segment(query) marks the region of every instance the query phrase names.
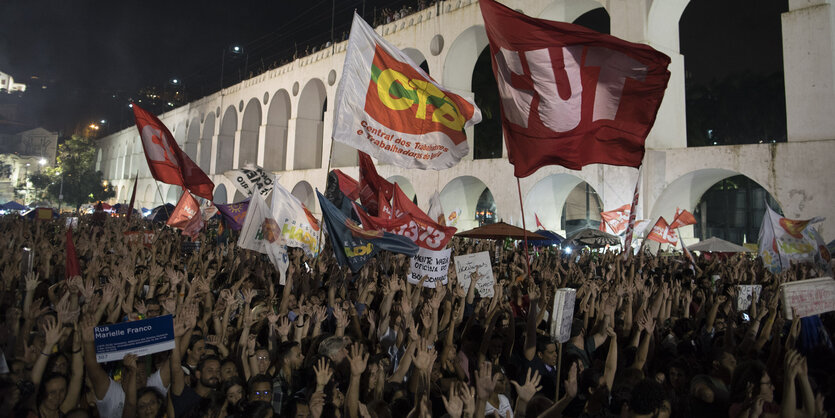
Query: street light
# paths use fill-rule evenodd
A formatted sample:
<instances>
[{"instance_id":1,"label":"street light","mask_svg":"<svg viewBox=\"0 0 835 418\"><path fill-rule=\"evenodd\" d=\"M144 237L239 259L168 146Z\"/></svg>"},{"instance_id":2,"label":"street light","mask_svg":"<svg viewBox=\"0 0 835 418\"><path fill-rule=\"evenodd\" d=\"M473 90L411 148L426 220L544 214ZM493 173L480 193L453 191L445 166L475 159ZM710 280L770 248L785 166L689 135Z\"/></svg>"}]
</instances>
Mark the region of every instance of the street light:
<instances>
[{"instance_id":1,"label":"street light","mask_svg":"<svg viewBox=\"0 0 835 418\"><path fill-rule=\"evenodd\" d=\"M44 166L47 162L45 158L41 158L39 161L39 164L42 166Z\"/></svg>"},{"instance_id":2,"label":"street light","mask_svg":"<svg viewBox=\"0 0 835 418\"><path fill-rule=\"evenodd\" d=\"M243 47L236 44L232 44L228 49L229 52L235 55L241 55L244 51ZM224 82L224 77L225 57L227 53L227 49L224 49L222 54L221 77L221 83L220 88L223 89L224 85L223 80Z\"/></svg>"}]
</instances>

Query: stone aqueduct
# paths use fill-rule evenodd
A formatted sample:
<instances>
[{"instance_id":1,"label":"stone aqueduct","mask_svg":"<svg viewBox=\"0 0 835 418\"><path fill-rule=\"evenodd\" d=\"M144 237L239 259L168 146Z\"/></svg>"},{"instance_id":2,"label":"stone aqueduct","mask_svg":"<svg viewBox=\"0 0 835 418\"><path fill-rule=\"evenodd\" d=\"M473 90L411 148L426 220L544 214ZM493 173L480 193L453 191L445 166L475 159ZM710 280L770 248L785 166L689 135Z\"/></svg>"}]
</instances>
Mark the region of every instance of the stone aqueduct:
<instances>
[{"instance_id":1,"label":"stone aqueduct","mask_svg":"<svg viewBox=\"0 0 835 418\"><path fill-rule=\"evenodd\" d=\"M647 141L647 153L644 161L639 218L671 217L678 206L692 211L704 192L717 181L743 173L767 190L779 203L788 217L828 216L835 205L835 195L826 185L835 173L835 119L831 114L835 101L835 12L828 0L789 0L789 11L782 16L788 138L787 143L687 148L686 143L684 57L679 51L678 22L689 0L502 0L506 4L529 15L570 22L592 9L604 7L610 16L611 34L627 40L649 44L672 58L670 83L655 125ZM317 213L313 188L324 189L328 164L355 177L358 173L354 149L331 140L332 103L341 74L346 42L342 42L160 115L182 148L215 181L215 201L225 204L242 198L223 172L252 162L280 175L279 182ZM448 0L375 29L417 62L426 61L431 76L455 92L472 98L471 81L476 60L487 43L477 0ZM447 210L462 209L460 228L473 227L476 202L486 187L494 197L498 217L519 224L521 212L512 168L506 157L494 159L473 159L473 131L469 128L470 155L455 167L442 171L410 170L379 164L380 175L398 181L409 193L416 193L422 207L437 189ZM569 192L583 180L596 190L607 210L630 202L638 173L632 168L593 165L576 172L552 165L520 181L529 229L533 229L535 211L545 225L558 230L562 208ZM99 140L98 167L117 190L116 202L129 200L133 174L139 171L138 205L150 208L164 201L175 204L181 188L154 182L150 176L136 129L131 127ZM835 218L831 215L823 225L823 236L831 239ZM685 237L694 235L692 231L682 231Z\"/></svg>"}]
</instances>

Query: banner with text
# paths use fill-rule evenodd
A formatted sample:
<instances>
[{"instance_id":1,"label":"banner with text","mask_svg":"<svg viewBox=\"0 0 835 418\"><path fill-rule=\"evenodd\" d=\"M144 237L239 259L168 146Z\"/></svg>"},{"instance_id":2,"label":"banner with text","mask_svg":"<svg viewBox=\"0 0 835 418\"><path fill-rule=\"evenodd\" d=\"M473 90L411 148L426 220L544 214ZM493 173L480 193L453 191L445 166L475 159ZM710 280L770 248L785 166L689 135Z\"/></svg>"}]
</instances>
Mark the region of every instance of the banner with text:
<instances>
[{"instance_id":1,"label":"banner with text","mask_svg":"<svg viewBox=\"0 0 835 418\"><path fill-rule=\"evenodd\" d=\"M411 269L408 278L409 283L416 284L426 275L428 279L423 283L423 287L436 288L436 283L440 282L442 285L446 285L448 280L448 269L451 253L451 249L446 249L438 251L434 251L423 248L419 248L418 253L410 259Z\"/></svg>"},{"instance_id":2,"label":"banner with text","mask_svg":"<svg viewBox=\"0 0 835 418\"><path fill-rule=\"evenodd\" d=\"M273 189L276 178L275 176L267 172L261 167L251 164L247 164L241 169L226 171L225 176L232 181L235 186L245 197L250 197L256 190L265 199Z\"/></svg>"},{"instance_id":3,"label":"banner with text","mask_svg":"<svg viewBox=\"0 0 835 418\"><path fill-rule=\"evenodd\" d=\"M793 319L792 308L795 308L795 312L802 318L827 312L835 311L835 280L829 277L804 280L781 284L784 314L788 320Z\"/></svg>"},{"instance_id":4,"label":"banner with text","mask_svg":"<svg viewBox=\"0 0 835 418\"><path fill-rule=\"evenodd\" d=\"M551 316L552 319L550 332L552 340L560 343L564 343L570 339L571 329L573 321L574 308L576 296L576 289L570 288L561 288L556 291Z\"/></svg>"},{"instance_id":5,"label":"banner with text","mask_svg":"<svg viewBox=\"0 0 835 418\"><path fill-rule=\"evenodd\" d=\"M96 359L99 363L121 360L128 354L133 354L140 356L175 349L174 337L173 318L172 314L163 316L136 321L126 322L95 327L94 331Z\"/></svg>"},{"instance_id":6,"label":"banner with text","mask_svg":"<svg viewBox=\"0 0 835 418\"><path fill-rule=\"evenodd\" d=\"M454 260L459 284L465 289L469 288L473 276L477 279L476 286L476 290L479 297L492 297L494 294L493 286L495 282L493 275L489 252L485 251L479 253L460 255L455 256Z\"/></svg>"}]
</instances>

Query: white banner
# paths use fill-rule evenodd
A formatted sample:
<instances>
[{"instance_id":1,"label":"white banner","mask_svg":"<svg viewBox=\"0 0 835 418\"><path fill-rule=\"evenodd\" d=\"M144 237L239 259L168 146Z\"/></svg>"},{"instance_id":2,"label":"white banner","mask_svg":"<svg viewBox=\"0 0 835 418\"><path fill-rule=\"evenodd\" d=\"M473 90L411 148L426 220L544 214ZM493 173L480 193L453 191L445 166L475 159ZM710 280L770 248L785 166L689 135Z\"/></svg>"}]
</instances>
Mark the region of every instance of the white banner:
<instances>
[{"instance_id":1,"label":"white banner","mask_svg":"<svg viewBox=\"0 0 835 418\"><path fill-rule=\"evenodd\" d=\"M276 182L272 199L272 215L279 225L282 238L288 246L301 248L311 257L317 257L319 250L319 228L316 220L300 201L282 186Z\"/></svg>"},{"instance_id":2,"label":"white banner","mask_svg":"<svg viewBox=\"0 0 835 418\"><path fill-rule=\"evenodd\" d=\"M333 139L365 152L381 161L407 168L430 169L439 170L455 166L469 151L464 129L481 121L481 113L475 103L451 92L433 80L404 53L382 38L355 12L341 78L336 92L333 129Z\"/></svg>"},{"instance_id":3,"label":"white banner","mask_svg":"<svg viewBox=\"0 0 835 418\"><path fill-rule=\"evenodd\" d=\"M275 176L266 172L263 168L250 164L246 164L243 169L231 170L224 173L227 178L231 180L238 190L246 197L252 196L254 190L259 190L262 198L266 198L273 189L274 184L276 180Z\"/></svg>"},{"instance_id":4,"label":"white banner","mask_svg":"<svg viewBox=\"0 0 835 418\"><path fill-rule=\"evenodd\" d=\"M564 343L570 339L576 295L576 290L571 288L561 288L556 291L554 301L553 308L551 313L552 317L550 333L553 341Z\"/></svg>"},{"instance_id":5,"label":"white banner","mask_svg":"<svg viewBox=\"0 0 835 418\"><path fill-rule=\"evenodd\" d=\"M752 303L758 303L759 299L762 289L762 285L738 285L737 310L740 311L748 310Z\"/></svg>"},{"instance_id":6,"label":"white banner","mask_svg":"<svg viewBox=\"0 0 835 418\"><path fill-rule=\"evenodd\" d=\"M465 289L469 288L471 281L471 275L475 273L477 279L476 290L480 297L492 297L494 294L493 286L495 282L493 275L489 252L485 251L477 253L455 256L454 260L459 284Z\"/></svg>"},{"instance_id":7,"label":"white banner","mask_svg":"<svg viewBox=\"0 0 835 418\"><path fill-rule=\"evenodd\" d=\"M445 286L448 281L448 269L451 253L451 249L446 249L438 251L429 250L421 247L416 255L410 259L411 269L408 278L408 282L412 284L416 284L425 276L429 277L423 284L424 287L435 288L438 282Z\"/></svg>"},{"instance_id":8,"label":"white banner","mask_svg":"<svg viewBox=\"0 0 835 418\"><path fill-rule=\"evenodd\" d=\"M796 312L801 318L828 312L835 311L835 280L829 277L818 278L786 283L781 285L784 314L787 319L793 319L792 308L795 308Z\"/></svg>"},{"instance_id":9,"label":"white banner","mask_svg":"<svg viewBox=\"0 0 835 418\"><path fill-rule=\"evenodd\" d=\"M267 254L280 273L280 284L284 284L286 280L286 273L289 262L286 249L280 228L275 220L269 216L269 209L259 194L251 199L238 241L238 247Z\"/></svg>"}]
</instances>

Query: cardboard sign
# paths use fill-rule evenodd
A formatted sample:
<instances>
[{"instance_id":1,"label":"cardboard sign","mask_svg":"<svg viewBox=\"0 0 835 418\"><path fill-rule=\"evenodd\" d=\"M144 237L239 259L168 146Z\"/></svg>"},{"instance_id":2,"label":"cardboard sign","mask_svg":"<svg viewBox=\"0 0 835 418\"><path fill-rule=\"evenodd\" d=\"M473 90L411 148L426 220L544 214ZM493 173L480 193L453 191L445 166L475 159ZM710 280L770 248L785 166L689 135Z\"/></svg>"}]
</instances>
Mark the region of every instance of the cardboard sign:
<instances>
[{"instance_id":1,"label":"cardboard sign","mask_svg":"<svg viewBox=\"0 0 835 418\"><path fill-rule=\"evenodd\" d=\"M493 275L489 251L478 252L478 253L462 255L457 255L454 260L459 284L465 289L469 288L472 274L476 272L478 280L476 284L476 290L480 297L492 297L494 294L493 286L495 282Z\"/></svg>"},{"instance_id":2,"label":"cardboard sign","mask_svg":"<svg viewBox=\"0 0 835 418\"><path fill-rule=\"evenodd\" d=\"M738 289L737 310L739 311L748 310L752 303L757 303L762 290L762 285L737 285Z\"/></svg>"},{"instance_id":3,"label":"cardboard sign","mask_svg":"<svg viewBox=\"0 0 835 418\"><path fill-rule=\"evenodd\" d=\"M551 327L550 334L553 341L560 343L564 343L570 339L576 295L576 289L568 288L563 288L556 290L553 307L551 314Z\"/></svg>"},{"instance_id":4,"label":"cardboard sign","mask_svg":"<svg viewBox=\"0 0 835 418\"><path fill-rule=\"evenodd\" d=\"M787 319L793 319L792 312L793 307L797 313L801 318L828 312L835 311L835 280L829 277L825 277L785 283L781 285L784 313Z\"/></svg>"},{"instance_id":5,"label":"cardboard sign","mask_svg":"<svg viewBox=\"0 0 835 418\"><path fill-rule=\"evenodd\" d=\"M434 251L423 248L419 248L418 253L410 259L411 270L407 280L409 283L416 284L420 281L422 277L427 276L429 278L423 283L423 287L436 288L436 283L440 282L442 285L446 285L448 280L448 269L451 253L451 249L446 249L438 251Z\"/></svg>"},{"instance_id":6,"label":"cardboard sign","mask_svg":"<svg viewBox=\"0 0 835 418\"><path fill-rule=\"evenodd\" d=\"M133 354L140 356L175 349L173 322L172 314L158 317L142 320L95 327L94 329L96 360L100 363L119 360L123 359L126 354Z\"/></svg>"}]
</instances>

